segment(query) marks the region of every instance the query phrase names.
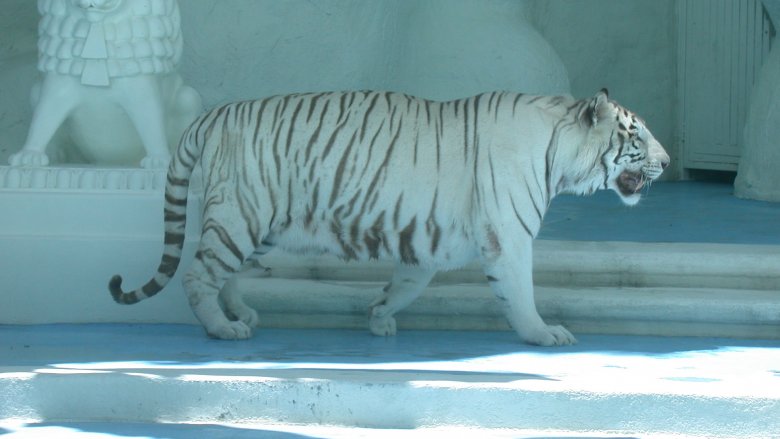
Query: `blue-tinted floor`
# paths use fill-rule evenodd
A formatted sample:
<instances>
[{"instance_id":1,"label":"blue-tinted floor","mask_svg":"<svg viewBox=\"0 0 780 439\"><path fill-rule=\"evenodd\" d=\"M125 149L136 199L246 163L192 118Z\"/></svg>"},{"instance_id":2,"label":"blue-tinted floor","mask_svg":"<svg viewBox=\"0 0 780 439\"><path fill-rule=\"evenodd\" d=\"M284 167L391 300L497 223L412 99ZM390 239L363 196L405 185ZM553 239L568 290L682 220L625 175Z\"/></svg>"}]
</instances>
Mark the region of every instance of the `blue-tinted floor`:
<instances>
[{"instance_id":1,"label":"blue-tinted floor","mask_svg":"<svg viewBox=\"0 0 780 439\"><path fill-rule=\"evenodd\" d=\"M81 403L101 396L103 392L83 386L85 377L100 376L102 385L110 386L127 375L157 377L158 385L196 375L210 378L202 383L241 382L248 379L273 378L265 386L288 386L312 380L337 382L368 383L365 391L392 402L397 392L413 389L417 397L443 398L454 393L459 405L467 405L458 392L473 396L488 391L517 405L522 402L508 397L519 392L545 403L545 392L556 395L550 404L564 411L591 399L602 410L627 410L638 417L653 414L644 408L657 403L667 408L653 407L659 413L683 403L686 412L675 415L676 421L695 422L714 406L726 413L748 413L757 410L758 416L772 416L752 426L754 433L777 427L780 351L778 341L706 338L606 336L580 334L578 345L559 348L542 348L523 345L512 332L400 331L398 337L372 337L367 331L261 329L249 341L229 342L207 339L200 327L180 325L94 325L0 326L0 375L8 382L0 386L0 401L8 404L15 389L25 383L55 383L54 389L79 389ZM307 430L268 426L166 425L96 422L63 422L43 416L39 423L16 425L0 422L0 436L16 439L39 437L102 439L146 437L172 439L192 437L245 438L365 437L369 438L494 437L495 431L432 436L426 431L366 430L326 431L316 425ZM220 385L208 385L203 394L220 401ZM718 427L706 427L719 438L731 428L727 421ZM339 404L356 404L346 387ZM514 434L506 430L506 437L561 437L536 434ZM635 409L608 405L628 403ZM127 394L123 404L136 404ZM246 399L258 411L263 406ZM562 395L579 395L570 400ZM497 414L491 410L488 421Z\"/></svg>"},{"instance_id":2,"label":"blue-tinted floor","mask_svg":"<svg viewBox=\"0 0 780 439\"><path fill-rule=\"evenodd\" d=\"M590 241L684 242L738 244L761 244L780 245L780 203L773 203L739 199L733 195L733 186L729 184L687 181L683 182L664 182L653 184L649 189L645 189L643 198L637 206L624 206L613 191L601 191L589 197L563 195L555 198L546 216L539 238L548 239Z\"/></svg>"}]
</instances>

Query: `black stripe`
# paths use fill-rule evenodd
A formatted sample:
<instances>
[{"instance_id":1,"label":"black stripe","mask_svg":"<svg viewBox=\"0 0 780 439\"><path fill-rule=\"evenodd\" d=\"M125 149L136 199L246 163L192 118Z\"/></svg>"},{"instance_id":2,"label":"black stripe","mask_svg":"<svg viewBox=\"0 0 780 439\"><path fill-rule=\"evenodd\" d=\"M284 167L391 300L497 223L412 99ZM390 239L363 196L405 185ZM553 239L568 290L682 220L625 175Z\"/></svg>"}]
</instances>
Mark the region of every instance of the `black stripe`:
<instances>
[{"instance_id":1,"label":"black stripe","mask_svg":"<svg viewBox=\"0 0 780 439\"><path fill-rule=\"evenodd\" d=\"M339 114L337 120L341 121L344 116L345 112L345 106L346 108L345 102L348 95L347 93L342 93L340 98L339 101Z\"/></svg>"},{"instance_id":2,"label":"black stripe","mask_svg":"<svg viewBox=\"0 0 780 439\"><path fill-rule=\"evenodd\" d=\"M204 236L207 232L212 231L216 234L220 241L234 256L238 261L243 262L245 257L231 236L223 226L215 221L210 219L207 219L204 224L202 233Z\"/></svg>"},{"instance_id":3,"label":"black stripe","mask_svg":"<svg viewBox=\"0 0 780 439\"><path fill-rule=\"evenodd\" d=\"M523 94L517 94L516 93L515 98L513 101L513 115L515 114L516 110L516 108L520 100L523 96Z\"/></svg>"},{"instance_id":4,"label":"black stripe","mask_svg":"<svg viewBox=\"0 0 780 439\"><path fill-rule=\"evenodd\" d=\"M388 165L394 149L396 143L400 135L400 133L403 127L403 121L401 121L397 130L393 138L389 144L383 161L375 173L369 186L368 190L364 199L364 203L372 196L374 195L374 191L380 177L386 169Z\"/></svg>"},{"instance_id":5,"label":"black stripe","mask_svg":"<svg viewBox=\"0 0 780 439\"><path fill-rule=\"evenodd\" d=\"M123 304L131 305L140 302L140 299L135 291L129 293L125 293L120 296L116 297L115 299L118 303Z\"/></svg>"},{"instance_id":6,"label":"black stripe","mask_svg":"<svg viewBox=\"0 0 780 439\"><path fill-rule=\"evenodd\" d=\"M490 175L491 179L494 198L496 205L500 204L498 199L496 185L494 164L492 158L492 153L490 149L488 151L488 160L490 171Z\"/></svg>"},{"instance_id":7,"label":"black stripe","mask_svg":"<svg viewBox=\"0 0 780 439\"><path fill-rule=\"evenodd\" d=\"M255 119L255 128L253 136L252 145L258 145L258 139L260 134L260 130L263 118L263 114L268 103L269 99L263 99L260 103L260 108L254 113Z\"/></svg>"},{"instance_id":8,"label":"black stripe","mask_svg":"<svg viewBox=\"0 0 780 439\"><path fill-rule=\"evenodd\" d=\"M464 137L463 141L464 143L463 147L464 151L463 150L464 156L464 162L467 162L468 156L468 150L469 146L468 142L469 138L468 134L469 122L468 111L468 107L463 100L464 114L464 121L463 125L464 129L463 137Z\"/></svg>"},{"instance_id":9,"label":"black stripe","mask_svg":"<svg viewBox=\"0 0 780 439\"><path fill-rule=\"evenodd\" d=\"M158 293L163 287L154 279L152 279L144 285L141 290L145 296L150 297Z\"/></svg>"},{"instance_id":10,"label":"black stripe","mask_svg":"<svg viewBox=\"0 0 780 439\"><path fill-rule=\"evenodd\" d=\"M285 152L285 156L289 156L289 153L292 141L294 131L297 126L297 120L304 101L303 99L299 99L298 103L293 113L292 118L290 122L286 140Z\"/></svg>"},{"instance_id":11,"label":"black stripe","mask_svg":"<svg viewBox=\"0 0 780 439\"><path fill-rule=\"evenodd\" d=\"M278 125L275 131L274 140L273 139L272 150L273 158L275 166L277 179L277 184L281 184L281 158L279 152L279 141L282 129L283 122ZM273 123L276 124L276 122Z\"/></svg>"},{"instance_id":12,"label":"black stripe","mask_svg":"<svg viewBox=\"0 0 780 439\"><path fill-rule=\"evenodd\" d=\"M413 217L409 224L399 233L399 250L401 261L406 264L413 265L417 265L419 262L416 256L412 241L416 226L416 217Z\"/></svg>"},{"instance_id":13,"label":"black stripe","mask_svg":"<svg viewBox=\"0 0 780 439\"><path fill-rule=\"evenodd\" d=\"M326 102L321 112L318 124L308 143L305 153L304 163L309 163L311 152L313 146L318 140L321 129L324 124L324 119L329 107L330 101L326 101Z\"/></svg>"},{"instance_id":14,"label":"black stripe","mask_svg":"<svg viewBox=\"0 0 780 439\"><path fill-rule=\"evenodd\" d=\"M168 209L164 209L164 221L167 222L184 222L186 219L186 213L178 213Z\"/></svg>"},{"instance_id":15,"label":"black stripe","mask_svg":"<svg viewBox=\"0 0 780 439\"><path fill-rule=\"evenodd\" d=\"M400 211L404 194L402 193L401 193L395 204L393 215L393 225L394 229L398 229L399 223Z\"/></svg>"},{"instance_id":16,"label":"black stripe","mask_svg":"<svg viewBox=\"0 0 780 439\"><path fill-rule=\"evenodd\" d=\"M419 128L415 133L415 137L413 149L413 166L417 166L418 153L419 143Z\"/></svg>"},{"instance_id":17,"label":"black stripe","mask_svg":"<svg viewBox=\"0 0 780 439\"><path fill-rule=\"evenodd\" d=\"M189 178L179 178L175 177L169 172L166 177L167 183L168 185L172 186L176 186L185 187L189 186Z\"/></svg>"},{"instance_id":18,"label":"black stripe","mask_svg":"<svg viewBox=\"0 0 780 439\"><path fill-rule=\"evenodd\" d=\"M614 159L613 162L614 164L618 164L619 161L622 157L623 149L624 149L625 141L621 139L621 141L617 154Z\"/></svg>"},{"instance_id":19,"label":"black stripe","mask_svg":"<svg viewBox=\"0 0 780 439\"><path fill-rule=\"evenodd\" d=\"M547 197L547 194L544 193L544 189L542 187L542 182L538 175L536 167L532 163L532 171L535 183L537 184L537 188L539 192L542 196L542 199L545 204L545 214L547 208L549 205L550 201Z\"/></svg>"},{"instance_id":20,"label":"black stripe","mask_svg":"<svg viewBox=\"0 0 780 439\"><path fill-rule=\"evenodd\" d=\"M307 208L306 215L304 219L304 226L309 227L313 220L313 215L317 208L319 199L319 188L321 182L317 181L314 187L310 207Z\"/></svg>"},{"instance_id":21,"label":"black stripe","mask_svg":"<svg viewBox=\"0 0 780 439\"><path fill-rule=\"evenodd\" d=\"M338 125L333 131L320 157L324 160L329 154L332 148L339 133L350 119L346 119Z\"/></svg>"},{"instance_id":22,"label":"black stripe","mask_svg":"<svg viewBox=\"0 0 780 439\"><path fill-rule=\"evenodd\" d=\"M369 104L369 105L364 115L362 124L360 128L360 142L362 143L364 138L368 123L369 117L373 111L376 103L379 97L379 93L375 93Z\"/></svg>"},{"instance_id":23,"label":"black stripe","mask_svg":"<svg viewBox=\"0 0 780 439\"><path fill-rule=\"evenodd\" d=\"M391 96L391 92L386 92L385 91L384 96L388 109L393 108L390 97Z\"/></svg>"},{"instance_id":24,"label":"black stripe","mask_svg":"<svg viewBox=\"0 0 780 439\"><path fill-rule=\"evenodd\" d=\"M379 247L382 240L383 234L385 212L383 210L378 216L369 230L364 233L364 242L368 251L370 259L379 259Z\"/></svg>"},{"instance_id":25,"label":"black stripe","mask_svg":"<svg viewBox=\"0 0 780 439\"><path fill-rule=\"evenodd\" d=\"M347 217L351 216L354 210L357 200L362 194L362 189L359 189L348 202L346 206L347 206L347 210L344 212L344 216ZM361 218L359 214L355 219L355 222L359 222Z\"/></svg>"},{"instance_id":26,"label":"black stripe","mask_svg":"<svg viewBox=\"0 0 780 439\"><path fill-rule=\"evenodd\" d=\"M332 207L335 202L337 195L338 195L342 179L343 179L344 170L346 163L356 139L356 132L355 132L347 146L346 150L342 154L342 156L337 167L329 202L329 207Z\"/></svg>"},{"instance_id":27,"label":"black stripe","mask_svg":"<svg viewBox=\"0 0 780 439\"><path fill-rule=\"evenodd\" d=\"M523 179L526 187L528 197L530 200L533 207L536 212L540 222L540 225L543 216L542 212L538 205L532 192L531 193L530 185L526 176L527 175L523 175Z\"/></svg>"},{"instance_id":28,"label":"black stripe","mask_svg":"<svg viewBox=\"0 0 780 439\"><path fill-rule=\"evenodd\" d=\"M306 120L307 123L309 123L313 114L315 108L318 100L327 93L321 93L315 95L311 97L310 101L310 105Z\"/></svg>"},{"instance_id":29,"label":"black stripe","mask_svg":"<svg viewBox=\"0 0 780 439\"><path fill-rule=\"evenodd\" d=\"M254 249L258 246L259 234L259 225L257 217L255 214L255 210L251 204L251 202L248 198L248 191L242 189L240 185L236 185L235 190L235 197L238 202L239 209L242 217L246 219L247 233L252 241Z\"/></svg>"},{"instance_id":30,"label":"black stripe","mask_svg":"<svg viewBox=\"0 0 780 439\"><path fill-rule=\"evenodd\" d=\"M357 254L353 248L349 246L347 242L343 239L342 232L342 227L337 221L333 221L331 224L330 230L333 234L340 245L344 254L344 258L348 260L352 260L357 259Z\"/></svg>"},{"instance_id":31,"label":"black stripe","mask_svg":"<svg viewBox=\"0 0 780 439\"><path fill-rule=\"evenodd\" d=\"M374 148L377 139L381 132L382 132L385 125L385 120L382 120L379 127L373 136L368 146L367 158L366 158L363 169L359 178L362 180L364 177L370 166L373 162L371 159Z\"/></svg>"},{"instance_id":32,"label":"black stripe","mask_svg":"<svg viewBox=\"0 0 780 439\"><path fill-rule=\"evenodd\" d=\"M185 233L170 232L166 232L164 236L164 245L174 245L181 246L185 239Z\"/></svg>"},{"instance_id":33,"label":"black stripe","mask_svg":"<svg viewBox=\"0 0 780 439\"><path fill-rule=\"evenodd\" d=\"M204 258L208 258L217 264L222 271L226 273L235 273L236 268L230 265L220 258L213 249L208 249L201 251L196 252L196 259L199 259L211 278L214 279L221 277L216 273L214 269L217 268L213 263L209 263L203 262ZM216 289L218 289L217 285L211 284ZM202 282L206 283L206 279L201 279Z\"/></svg>"},{"instance_id":34,"label":"black stripe","mask_svg":"<svg viewBox=\"0 0 780 439\"><path fill-rule=\"evenodd\" d=\"M441 235L441 229L435 219L435 215L437 202L438 198L438 186L435 191L434 196L428 218L426 222L426 230L431 239L431 244L430 248L431 256L435 254L438 248Z\"/></svg>"},{"instance_id":35,"label":"black stripe","mask_svg":"<svg viewBox=\"0 0 780 439\"><path fill-rule=\"evenodd\" d=\"M533 237L534 235L521 216L517 210L514 200L511 196L511 193L510 196L510 201L512 205L516 217L528 234L528 235Z\"/></svg>"},{"instance_id":36,"label":"black stripe","mask_svg":"<svg viewBox=\"0 0 780 439\"><path fill-rule=\"evenodd\" d=\"M204 138L209 138L217 122L225 111L227 110L228 105L224 105L214 111L214 117L210 124L205 129L203 134Z\"/></svg>"},{"instance_id":37,"label":"black stripe","mask_svg":"<svg viewBox=\"0 0 780 439\"><path fill-rule=\"evenodd\" d=\"M292 204L293 200L292 191L292 179L288 179L288 194L287 198L286 219L286 223L288 226L292 223L291 212Z\"/></svg>"},{"instance_id":38,"label":"black stripe","mask_svg":"<svg viewBox=\"0 0 780 439\"><path fill-rule=\"evenodd\" d=\"M166 192L164 198L165 196L165 201L169 204L176 206L180 206L184 207L187 206L187 198L177 198L170 194L171 193Z\"/></svg>"},{"instance_id":39,"label":"black stripe","mask_svg":"<svg viewBox=\"0 0 780 439\"><path fill-rule=\"evenodd\" d=\"M160 264L158 268L158 272L167 275L168 277L172 277L176 271L181 259L178 255L170 255L166 253L163 253Z\"/></svg>"}]
</instances>

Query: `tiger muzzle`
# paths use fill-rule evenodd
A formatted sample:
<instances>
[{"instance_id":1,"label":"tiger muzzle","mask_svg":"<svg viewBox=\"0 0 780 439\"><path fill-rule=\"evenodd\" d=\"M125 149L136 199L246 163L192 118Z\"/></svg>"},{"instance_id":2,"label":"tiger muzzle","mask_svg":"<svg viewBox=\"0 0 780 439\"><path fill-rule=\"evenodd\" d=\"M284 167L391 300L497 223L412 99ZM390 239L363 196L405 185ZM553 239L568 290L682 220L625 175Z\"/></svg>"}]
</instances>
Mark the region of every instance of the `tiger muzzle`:
<instances>
[{"instance_id":1,"label":"tiger muzzle","mask_svg":"<svg viewBox=\"0 0 780 439\"><path fill-rule=\"evenodd\" d=\"M618 188L623 195L628 196L636 193L641 190L647 180L648 180L643 172L638 172L624 171L617 177L617 184Z\"/></svg>"}]
</instances>

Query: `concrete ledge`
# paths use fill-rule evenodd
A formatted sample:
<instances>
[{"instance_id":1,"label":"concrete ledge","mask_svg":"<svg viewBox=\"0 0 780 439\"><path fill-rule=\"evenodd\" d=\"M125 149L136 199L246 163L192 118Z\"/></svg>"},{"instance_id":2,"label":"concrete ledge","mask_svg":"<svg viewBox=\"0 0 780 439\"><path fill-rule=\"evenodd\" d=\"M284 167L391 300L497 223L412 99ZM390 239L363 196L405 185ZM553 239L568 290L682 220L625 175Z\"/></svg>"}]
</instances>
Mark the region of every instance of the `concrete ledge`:
<instances>
[{"instance_id":1,"label":"concrete ledge","mask_svg":"<svg viewBox=\"0 0 780 439\"><path fill-rule=\"evenodd\" d=\"M103 422L276 423L383 428L455 427L554 430L581 432L608 432L627 435L673 434L707 437L768 437L780 430L780 374L780 350L777 342L713 339L583 336L578 346L554 349L523 346L507 332L405 332L394 338L375 338L363 331L305 330L263 330L246 343L209 340L194 326L60 325L24 327L0 326L0 364L0 419L17 422Z\"/></svg>"},{"instance_id":2,"label":"concrete ledge","mask_svg":"<svg viewBox=\"0 0 780 439\"><path fill-rule=\"evenodd\" d=\"M780 304L775 291L678 288L622 288L616 287L582 288L537 287L536 300L539 311L548 322L562 323L576 333L650 335L671 336L675 335L780 339ZM333 281L301 281L291 282L279 279L240 279L236 286L246 293L248 303L260 312L261 327L284 328L344 328L363 329L367 327L367 306L380 291L384 283ZM397 316L399 329L450 330L509 330L501 309L487 285L464 284L430 286L420 298Z\"/></svg>"}]
</instances>

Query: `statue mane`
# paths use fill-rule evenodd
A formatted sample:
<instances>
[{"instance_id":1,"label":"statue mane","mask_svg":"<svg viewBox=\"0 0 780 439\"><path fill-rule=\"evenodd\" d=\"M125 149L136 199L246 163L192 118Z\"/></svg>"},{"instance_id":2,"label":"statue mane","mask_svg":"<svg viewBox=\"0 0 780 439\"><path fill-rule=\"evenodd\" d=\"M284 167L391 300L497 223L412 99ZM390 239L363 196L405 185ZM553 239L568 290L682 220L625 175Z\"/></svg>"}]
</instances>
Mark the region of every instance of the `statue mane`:
<instances>
[{"instance_id":1,"label":"statue mane","mask_svg":"<svg viewBox=\"0 0 780 439\"><path fill-rule=\"evenodd\" d=\"M174 0L106 0L94 8L86 9L78 5L78 0L38 0L38 6L41 17L39 24L39 51L38 68L41 72L65 75L80 76L84 85L110 85L110 78L132 76L143 74L157 74L173 72L180 59L182 51L182 40L178 6Z\"/></svg>"}]
</instances>

